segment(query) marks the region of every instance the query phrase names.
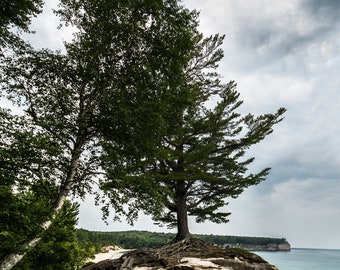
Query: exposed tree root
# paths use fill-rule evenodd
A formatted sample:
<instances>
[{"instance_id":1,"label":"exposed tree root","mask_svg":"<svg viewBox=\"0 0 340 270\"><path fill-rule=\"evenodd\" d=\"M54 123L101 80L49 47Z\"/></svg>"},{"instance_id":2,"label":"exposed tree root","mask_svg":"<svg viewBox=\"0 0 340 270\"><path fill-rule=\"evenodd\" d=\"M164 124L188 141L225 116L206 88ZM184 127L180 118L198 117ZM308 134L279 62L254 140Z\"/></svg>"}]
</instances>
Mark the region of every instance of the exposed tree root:
<instances>
[{"instance_id":1,"label":"exposed tree root","mask_svg":"<svg viewBox=\"0 0 340 270\"><path fill-rule=\"evenodd\" d=\"M224 249L210 244L201 240L192 238L170 243L155 249L142 249L136 250L126 253L119 259L112 261L112 264L111 268L97 268L93 267L85 268L86 270L97 269L131 270L135 267L149 267L153 269L165 268L168 269L180 269L176 266L183 262L183 258L196 258L207 259L214 258L214 262L221 266L225 264L232 263L231 260L237 260L237 265L241 262L248 264L256 263L261 264L266 264L267 262L255 254L246 251L235 249ZM276 269L274 268L241 268L244 269ZM241 269L233 266L233 269Z\"/></svg>"},{"instance_id":2,"label":"exposed tree root","mask_svg":"<svg viewBox=\"0 0 340 270\"><path fill-rule=\"evenodd\" d=\"M204 241L199 239L189 238L191 239L186 239L176 242L170 243L160 247L160 248L155 249L155 254L159 257L166 256L166 257L170 256L179 255L190 252L194 251L196 251L194 252L207 250L210 245L211 247L211 245Z\"/></svg>"},{"instance_id":3,"label":"exposed tree root","mask_svg":"<svg viewBox=\"0 0 340 270\"><path fill-rule=\"evenodd\" d=\"M207 258L227 258L232 259L239 258L240 260L252 262L262 263L266 262L262 258L250 252L232 249L224 249L210 244L202 240L191 238L180 241L170 243L155 249L150 249L138 250L127 253L121 258L124 259L124 266L122 266L121 270L126 269L133 269L125 267L130 263L130 261L133 257L133 265L144 266L154 266L166 267L173 265L179 264L182 258L186 257Z\"/></svg>"}]
</instances>

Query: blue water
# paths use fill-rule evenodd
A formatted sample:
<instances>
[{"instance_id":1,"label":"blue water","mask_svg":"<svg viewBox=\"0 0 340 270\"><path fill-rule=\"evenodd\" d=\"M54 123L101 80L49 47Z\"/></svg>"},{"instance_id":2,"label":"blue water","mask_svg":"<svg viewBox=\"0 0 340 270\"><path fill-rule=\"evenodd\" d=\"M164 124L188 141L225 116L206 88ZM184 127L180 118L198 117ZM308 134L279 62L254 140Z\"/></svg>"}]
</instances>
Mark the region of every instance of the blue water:
<instances>
[{"instance_id":1,"label":"blue water","mask_svg":"<svg viewBox=\"0 0 340 270\"><path fill-rule=\"evenodd\" d=\"M262 251L254 252L270 263L277 266L281 270L340 270L340 250L316 249L306 249L294 248L289 252L266 252Z\"/></svg>"}]
</instances>

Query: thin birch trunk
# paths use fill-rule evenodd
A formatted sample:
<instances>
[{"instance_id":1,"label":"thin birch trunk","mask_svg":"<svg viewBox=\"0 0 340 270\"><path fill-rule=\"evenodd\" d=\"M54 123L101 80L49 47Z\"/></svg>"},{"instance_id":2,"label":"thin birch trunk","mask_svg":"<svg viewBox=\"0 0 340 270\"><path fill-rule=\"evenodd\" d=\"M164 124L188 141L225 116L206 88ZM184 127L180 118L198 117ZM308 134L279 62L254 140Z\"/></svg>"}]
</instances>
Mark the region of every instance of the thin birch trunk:
<instances>
[{"instance_id":1,"label":"thin birch trunk","mask_svg":"<svg viewBox=\"0 0 340 270\"><path fill-rule=\"evenodd\" d=\"M35 246L39 243L41 239L40 235L49 229L55 218L61 210L66 200L68 194L71 188L71 184L75 176L76 171L78 164L81 151L80 152L81 147L77 147L79 148L75 150L70 163L70 167L67 176L63 185L61 186L58 197L56 201L52 210L53 214L50 220L44 222L41 226L43 230L41 234L36 236L33 238L28 240L18 248L20 252L16 253L12 253L5 256L0 262L0 270L9 270L13 268L16 264L20 262L22 258L26 255L27 249L36 247Z\"/></svg>"}]
</instances>

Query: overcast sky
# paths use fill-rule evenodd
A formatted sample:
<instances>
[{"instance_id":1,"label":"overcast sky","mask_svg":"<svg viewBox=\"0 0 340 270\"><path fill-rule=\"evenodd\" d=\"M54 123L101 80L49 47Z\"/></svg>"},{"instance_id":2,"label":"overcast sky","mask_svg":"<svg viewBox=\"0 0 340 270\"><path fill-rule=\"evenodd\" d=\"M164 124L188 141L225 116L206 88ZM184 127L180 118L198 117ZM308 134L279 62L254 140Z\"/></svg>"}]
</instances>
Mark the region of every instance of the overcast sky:
<instances>
[{"instance_id":1,"label":"overcast sky","mask_svg":"<svg viewBox=\"0 0 340 270\"><path fill-rule=\"evenodd\" d=\"M227 35L224 44L225 57L221 63L219 71L224 76L224 81L235 80L244 103L241 109L243 113L261 114L274 112L280 107L287 107L284 121L275 127L274 133L249 151L256 159L251 169L257 171L265 167L272 167L271 172L266 181L245 191L240 197L230 202L228 210L232 212L229 223L218 225L210 223L200 224L190 223L191 233L278 237L286 237L293 247L340 248L340 126L339 122L340 88L340 19L340 1L322 0L271 0L185 0L187 8L200 10L200 30L206 35L218 33ZM112 231L133 229L155 231L168 231L152 224L151 220L144 216L132 227L122 223L111 223L107 227L101 220L100 211L93 206L93 200L89 198L81 206L79 226L91 230L101 230ZM61 32L55 29L58 24L50 14L44 14L34 21L33 28L38 32L31 41L37 47L61 48L63 40L70 39L70 32Z\"/></svg>"},{"instance_id":2,"label":"overcast sky","mask_svg":"<svg viewBox=\"0 0 340 270\"><path fill-rule=\"evenodd\" d=\"M272 171L266 181L255 187L250 188L230 204L229 208L232 212L229 224L215 226L211 225L193 226L195 232L261 236L285 237L294 247L309 247L340 248L340 126L338 118L340 114L340 1L314 0L267 1L257 0L252 1L242 0L192 0L185 2L187 6L201 11L201 30L207 35L215 33L227 34L224 45L225 57L221 65L220 72L226 81L235 80L244 103L242 109L246 113L262 113L273 112L281 106L288 108L284 120L276 127L274 133L259 145L252 149L252 154L256 157L255 168L271 167Z\"/></svg>"}]
</instances>

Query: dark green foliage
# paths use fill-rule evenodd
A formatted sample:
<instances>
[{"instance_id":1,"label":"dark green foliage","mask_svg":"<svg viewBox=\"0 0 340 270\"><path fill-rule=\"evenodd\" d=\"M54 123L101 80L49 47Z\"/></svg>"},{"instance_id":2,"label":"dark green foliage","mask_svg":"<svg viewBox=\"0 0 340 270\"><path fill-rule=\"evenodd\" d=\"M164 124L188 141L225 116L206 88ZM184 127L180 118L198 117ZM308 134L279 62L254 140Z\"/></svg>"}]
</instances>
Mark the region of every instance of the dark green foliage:
<instances>
[{"instance_id":1,"label":"dark green foliage","mask_svg":"<svg viewBox=\"0 0 340 270\"><path fill-rule=\"evenodd\" d=\"M78 207L67 202L63 209L57 216L55 222L47 232L43 234L43 240L35 249L26 249L23 245L26 240L43 233L42 223L51 218L53 204L56 199L57 189L53 180L58 177L58 170L56 165L60 150L54 142L44 134L34 130L32 125L22 117L14 117L7 111L0 108L0 120L2 124L0 128L0 247L0 258L15 252L28 252L29 254L17 269L73 269L81 264L85 258L94 255L94 249L84 244L79 245L76 234L75 225L77 221Z\"/></svg>"},{"instance_id":2,"label":"dark green foliage","mask_svg":"<svg viewBox=\"0 0 340 270\"><path fill-rule=\"evenodd\" d=\"M75 179L64 180L62 189L67 193L71 190L83 195L89 186L92 176L98 169L98 140L103 134L116 144L122 146L131 154L140 155L153 145L163 118L162 106L173 90L168 88L170 82L181 78L183 68L187 63L194 44L192 37L196 25L195 16L177 5L177 1L131 1L82 1L64 0L58 13L66 24L71 24L79 29L73 42L66 44L66 55L46 50L37 51L27 48L5 59L1 79L2 89L13 102L26 108L27 116L62 148L63 167L77 169L76 173L66 170L58 178L63 179L75 175ZM71 159L74 164L69 166Z\"/></svg>"},{"instance_id":3,"label":"dark green foliage","mask_svg":"<svg viewBox=\"0 0 340 270\"><path fill-rule=\"evenodd\" d=\"M286 239L284 238L280 238L258 237L236 236L218 235L197 235L197 237L205 241L215 244L219 245L230 244L234 245L239 244L258 245L279 244L287 243Z\"/></svg>"},{"instance_id":4,"label":"dark green foliage","mask_svg":"<svg viewBox=\"0 0 340 270\"><path fill-rule=\"evenodd\" d=\"M156 233L144 231L133 231L111 232L98 232L90 231L82 229L78 229L77 232L79 241L84 241L92 243L96 248L96 252L101 252L101 247L109 245L115 245L119 246L123 248L131 249L136 248L154 248L164 244L168 243L173 240L175 234L167 233Z\"/></svg>"},{"instance_id":5,"label":"dark green foliage","mask_svg":"<svg viewBox=\"0 0 340 270\"><path fill-rule=\"evenodd\" d=\"M0 240L1 244L0 249L0 258L4 255L18 250L18 248L26 239L32 237L30 236L41 232L40 223L47 219L49 213L48 208L49 202L41 198L37 200L35 193L27 193L20 195L13 193L5 187L1 186L0 197L1 204L0 225Z\"/></svg>"},{"instance_id":6,"label":"dark green foliage","mask_svg":"<svg viewBox=\"0 0 340 270\"><path fill-rule=\"evenodd\" d=\"M66 270L79 269L85 263L87 259L94 256L95 250L90 243L82 242L78 241L77 233L75 227L77 221L78 209L78 205L67 202L64 206L62 210L58 215L49 230L44 234L43 238L36 247L29 252L24 258L14 269L54 270L55 269Z\"/></svg>"},{"instance_id":7,"label":"dark green foliage","mask_svg":"<svg viewBox=\"0 0 340 270\"><path fill-rule=\"evenodd\" d=\"M0 25L2 26L11 27L16 26L24 30L28 31L28 26L30 22L32 17L35 16L43 10L41 10L43 2L42 0L18 0L14 1L6 0L2 0L0 6Z\"/></svg>"},{"instance_id":8,"label":"dark green foliage","mask_svg":"<svg viewBox=\"0 0 340 270\"><path fill-rule=\"evenodd\" d=\"M91 90L85 95L95 101L96 110L101 114L93 117L100 126L98 127L107 139L112 142L126 154L143 156L154 144L163 125L168 99L176 90L173 83L184 79L183 67L187 65L195 45L196 25L196 13L191 13L180 6L176 0L164 1L112 1L108 0L90 1L64 0L62 4L63 9L57 11L67 24L75 25L80 29L82 34L77 35L74 43L67 45L69 53L78 60L82 78L87 78L91 80L85 82Z\"/></svg>"},{"instance_id":9,"label":"dark green foliage","mask_svg":"<svg viewBox=\"0 0 340 270\"><path fill-rule=\"evenodd\" d=\"M49 138L38 132L33 132L31 125L22 118L11 116L8 111L0 109L0 120L2 124L0 127L0 232L0 257L7 253L13 252L28 238L35 234L39 234L42 229L39 225L50 218L51 211L51 207L54 201L56 192L55 186L49 181L56 172L50 167L59 153L58 149Z\"/></svg>"},{"instance_id":10,"label":"dark green foliage","mask_svg":"<svg viewBox=\"0 0 340 270\"><path fill-rule=\"evenodd\" d=\"M0 5L0 55L2 51L2 47L6 47L11 45L15 46L19 44L20 40L17 35L13 32L11 28L15 28L28 32L29 30L29 25L31 21L32 17L34 17L42 11L43 0L1 0Z\"/></svg>"},{"instance_id":11,"label":"dark green foliage","mask_svg":"<svg viewBox=\"0 0 340 270\"><path fill-rule=\"evenodd\" d=\"M173 241L176 235L173 233L160 233L144 231L130 231L108 232L101 232L89 231L82 229L78 229L77 232L79 241L88 241L97 246L97 252L100 252L101 247L108 245L117 245L123 248L131 249L136 248L155 248ZM199 235L192 235L207 242L221 246L225 244L243 244L256 245L279 244L286 243L286 239L282 238L254 237L219 235L207 235L197 234Z\"/></svg>"}]
</instances>

